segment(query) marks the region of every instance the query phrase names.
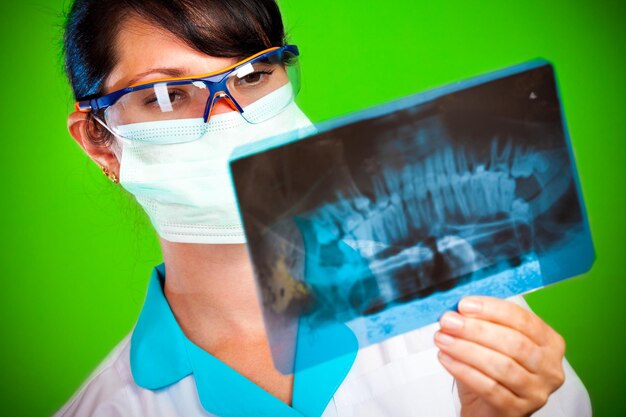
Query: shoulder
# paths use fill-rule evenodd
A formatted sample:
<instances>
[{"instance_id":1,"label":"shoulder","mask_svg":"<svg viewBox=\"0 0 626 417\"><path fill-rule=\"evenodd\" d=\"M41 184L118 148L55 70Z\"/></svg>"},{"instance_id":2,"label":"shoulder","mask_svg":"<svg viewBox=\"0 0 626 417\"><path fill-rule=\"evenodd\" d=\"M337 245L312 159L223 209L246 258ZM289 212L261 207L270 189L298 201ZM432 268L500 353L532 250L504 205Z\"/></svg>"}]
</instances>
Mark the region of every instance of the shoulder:
<instances>
[{"instance_id":1,"label":"shoulder","mask_svg":"<svg viewBox=\"0 0 626 417\"><path fill-rule=\"evenodd\" d=\"M77 417L82 416L105 417L117 417L133 415L131 405L129 391L135 385L130 370L130 334L117 345L81 386L68 402L56 413L54 417Z\"/></svg>"}]
</instances>

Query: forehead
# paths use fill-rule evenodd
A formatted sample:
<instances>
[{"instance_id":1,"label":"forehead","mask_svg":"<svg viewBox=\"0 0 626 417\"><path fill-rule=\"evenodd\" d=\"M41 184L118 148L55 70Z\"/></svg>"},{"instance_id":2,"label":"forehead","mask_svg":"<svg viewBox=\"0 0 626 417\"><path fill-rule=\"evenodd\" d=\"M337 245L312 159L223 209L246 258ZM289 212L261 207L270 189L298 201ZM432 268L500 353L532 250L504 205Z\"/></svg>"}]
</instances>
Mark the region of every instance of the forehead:
<instances>
[{"instance_id":1,"label":"forehead","mask_svg":"<svg viewBox=\"0 0 626 417\"><path fill-rule=\"evenodd\" d=\"M105 94L128 86L132 83L150 81L168 76L158 72L146 75L137 80L137 76L154 69L167 68L180 71L182 75L193 75L207 73L224 68L236 62L237 58L228 58L212 57L194 49L171 33L138 17L130 17L121 23L114 44L116 59L115 65L112 71L105 81L104 86Z\"/></svg>"}]
</instances>

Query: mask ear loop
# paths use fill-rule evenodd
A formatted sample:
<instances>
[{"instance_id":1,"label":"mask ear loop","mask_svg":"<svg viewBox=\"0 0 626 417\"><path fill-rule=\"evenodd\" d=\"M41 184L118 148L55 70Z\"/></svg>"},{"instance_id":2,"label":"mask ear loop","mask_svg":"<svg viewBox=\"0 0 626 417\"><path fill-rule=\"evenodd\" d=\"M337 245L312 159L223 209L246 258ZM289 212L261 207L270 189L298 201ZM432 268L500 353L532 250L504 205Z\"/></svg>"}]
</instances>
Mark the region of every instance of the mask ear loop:
<instances>
[{"instance_id":1,"label":"mask ear loop","mask_svg":"<svg viewBox=\"0 0 626 417\"><path fill-rule=\"evenodd\" d=\"M105 120L101 119L101 117L94 113L91 113L91 118L92 116L94 120L102 126L109 132L113 135L116 136L118 136L118 134L111 129L107 124Z\"/></svg>"}]
</instances>

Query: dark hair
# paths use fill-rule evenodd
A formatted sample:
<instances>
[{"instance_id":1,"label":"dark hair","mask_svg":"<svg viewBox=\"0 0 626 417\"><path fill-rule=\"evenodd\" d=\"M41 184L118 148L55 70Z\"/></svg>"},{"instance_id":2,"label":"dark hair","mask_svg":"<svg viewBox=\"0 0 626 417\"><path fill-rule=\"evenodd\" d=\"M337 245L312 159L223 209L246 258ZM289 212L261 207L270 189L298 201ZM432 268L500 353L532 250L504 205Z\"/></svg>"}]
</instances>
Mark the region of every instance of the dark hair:
<instances>
[{"instance_id":1,"label":"dark hair","mask_svg":"<svg viewBox=\"0 0 626 417\"><path fill-rule=\"evenodd\" d=\"M66 72L76 100L81 100L102 94L103 83L116 64L115 43L120 24L129 17L135 15L171 32L194 49L212 56L243 58L270 47L284 45L286 41L281 15L275 0L75 0L67 16L63 42ZM92 128L98 129L99 125L91 122Z\"/></svg>"}]
</instances>

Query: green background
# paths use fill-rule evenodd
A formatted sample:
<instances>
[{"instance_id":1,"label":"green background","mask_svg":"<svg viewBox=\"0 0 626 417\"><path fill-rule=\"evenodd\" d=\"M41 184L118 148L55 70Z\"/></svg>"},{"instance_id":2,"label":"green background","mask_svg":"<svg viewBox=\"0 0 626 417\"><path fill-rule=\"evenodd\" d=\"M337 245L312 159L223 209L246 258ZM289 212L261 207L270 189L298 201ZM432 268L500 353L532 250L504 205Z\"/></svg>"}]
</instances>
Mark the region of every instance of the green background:
<instances>
[{"instance_id":1,"label":"green background","mask_svg":"<svg viewBox=\"0 0 626 417\"><path fill-rule=\"evenodd\" d=\"M590 391L596 416L626 415L625 354L625 311L626 275L622 269L626 239L624 169L626 42L625 1L450 1L446 2L394 1L281 0L281 6L292 41L301 47L304 81L300 104L314 122L538 57L551 59L556 69L597 252L597 261L589 273L527 296L532 307L568 341L567 356ZM62 14L70 2L59 0L33 0L24 2L2 2L1 71L3 85L0 109L3 154L0 173L2 183L0 327L2 334L0 358L0 414L10 416L47 416L63 404L114 345L131 330L143 301L145 288L152 266L160 262L159 249L153 231L133 199L106 180L69 137L65 120L73 101L61 70L60 45Z\"/></svg>"}]
</instances>

